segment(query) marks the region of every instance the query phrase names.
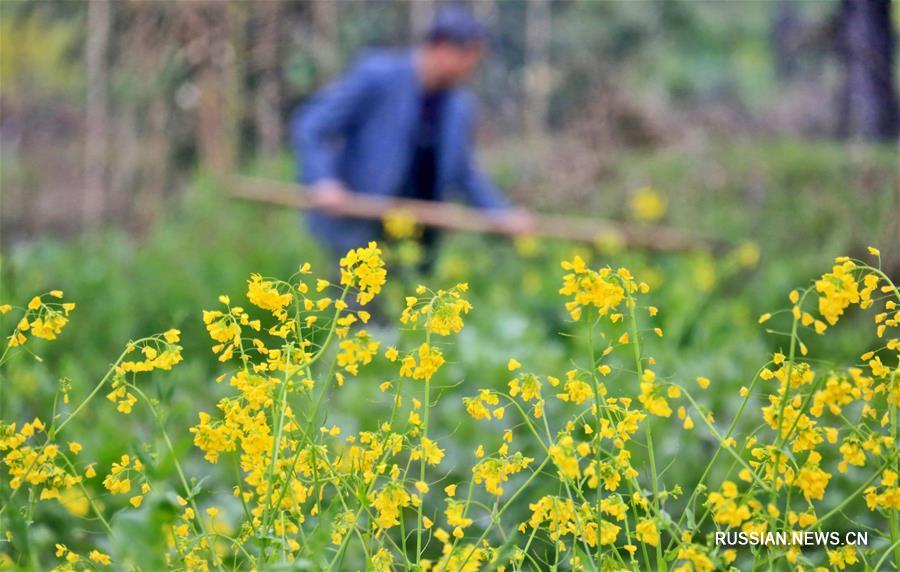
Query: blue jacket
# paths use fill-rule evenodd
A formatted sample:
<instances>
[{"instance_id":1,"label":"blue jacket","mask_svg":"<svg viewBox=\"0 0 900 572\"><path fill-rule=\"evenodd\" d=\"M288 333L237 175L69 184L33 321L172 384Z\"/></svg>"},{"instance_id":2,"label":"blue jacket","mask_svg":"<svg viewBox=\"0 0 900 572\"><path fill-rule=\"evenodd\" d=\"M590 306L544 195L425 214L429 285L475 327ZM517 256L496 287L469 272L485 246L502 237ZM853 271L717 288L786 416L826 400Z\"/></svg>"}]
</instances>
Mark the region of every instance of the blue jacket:
<instances>
[{"instance_id":1,"label":"blue jacket","mask_svg":"<svg viewBox=\"0 0 900 572\"><path fill-rule=\"evenodd\" d=\"M379 195L397 195L402 189L408 172L413 151L413 136L419 117L420 86L411 51L371 51L361 56L348 72L314 96L310 102L295 113L291 122L291 133L298 160L302 165L302 183L312 184L325 179L339 180L355 192ZM443 99L437 180L438 199L444 200L457 190L470 204L487 209L505 209L509 204L479 169L473 156L472 134L474 130L475 108L472 96L463 90L452 90ZM329 216L315 210L310 216L310 229L339 253L379 237L381 222Z\"/></svg>"}]
</instances>

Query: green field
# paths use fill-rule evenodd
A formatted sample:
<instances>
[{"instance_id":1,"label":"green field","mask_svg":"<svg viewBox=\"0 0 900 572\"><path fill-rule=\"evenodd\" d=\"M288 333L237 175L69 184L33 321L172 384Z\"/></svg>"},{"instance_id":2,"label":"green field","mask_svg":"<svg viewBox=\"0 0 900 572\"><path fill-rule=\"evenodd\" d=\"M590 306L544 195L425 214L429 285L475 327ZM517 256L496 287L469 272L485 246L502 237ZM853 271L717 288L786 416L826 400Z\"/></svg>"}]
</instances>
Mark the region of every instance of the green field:
<instances>
[{"instance_id":1,"label":"green field","mask_svg":"<svg viewBox=\"0 0 900 572\"><path fill-rule=\"evenodd\" d=\"M733 436L741 447L752 433L771 441L774 433L759 413L777 386L763 381L745 402L740 392L776 352L797 352L790 364L810 363L816 379L797 394L811 396L835 372L861 363L860 355L896 337L896 328L879 339L872 321L892 292L880 293L874 310L851 309L821 337L807 329L792 338L789 291L808 287L844 254L877 265L865 246L880 247L887 274L900 267L895 149L775 140L713 146L699 150L622 153L606 178L581 196L560 197L558 207L634 223L633 200L636 188L651 186L668 207L660 223L722 240L724 248L660 255L607 245L577 245L526 238L515 242L472 235L446 235L434 275L420 276L408 257L414 245L397 240L382 244L389 274L366 329L381 344L377 356L341 386L323 390L335 351L325 351L312 396L324 395L320 409L299 390L288 399L299 419L341 429L340 437L315 433L339 457L348 436L378 429L393 412L392 394L379 388L384 381L399 382L398 367L382 355L390 345L409 351L422 343L425 333L399 321L406 299L421 282L436 291L466 282L472 308L460 333L439 339L446 363L430 382L429 433L445 452L440 465L427 467L425 511L435 523L419 551L415 532L424 525L412 504L401 512L402 525L378 531L372 500L358 493L358 532L332 538L342 513L337 490L364 490L358 482L329 487L304 476L304 482L322 496L322 509L265 510L263 533L242 527L245 506L232 494L236 470L229 453L212 465L192 442L199 411L214 413L218 401L236 391L215 379L240 365L218 361L202 319L204 310L220 309L219 294L249 309L245 294L250 273L286 279L304 262L311 262L316 277L335 279L338 266L306 232L296 213L231 201L213 179L198 173L185 194L173 199L157 222L140 237L111 230L4 245L0 302L22 307L36 294L59 288L77 306L57 341L29 340L25 351L13 350L0 371L0 420L19 425L38 417L49 425L55 409L59 424L93 390L128 342L177 327L184 360L169 371L151 371L135 382L152 400L173 446L170 450L150 410L141 403L126 417L102 393L67 424L57 441L81 443L77 466L94 463L99 476L83 483L112 533L80 502L39 501L41 485L12 489L8 472L0 472L0 525L9 538L0 542L0 562L21 569L48 568L66 560L54 556L58 542L84 557L76 566L95 566L87 554L95 548L111 556L114 566L156 570L168 565L191 568L207 557L200 532L190 532L197 545L171 547L170 531L185 519L177 494L219 514L205 526L241 542L214 542L222 557L212 568L321 569L339 562L346 570L378 567L378 549L387 550L396 566L414 568L419 557L451 570L463 564L511 569L580 568L591 569L702 568L685 547L695 546L717 568L727 568L731 558L708 536L725 525L700 517L711 492L733 479L752 456L747 450L720 452L721 439L740 412ZM554 398L545 376L565 379L567 370L592 371L591 356L629 330L629 319L592 328L565 312L560 262L578 255L593 269L626 267L651 289L639 305L660 308L656 317L639 319L641 366L654 369L659 383L683 385L713 418L709 426L684 397L671 402L690 411L694 429L685 431L676 411L669 417L648 415L631 450L637 485L651 504L646 518L631 507L615 544L592 547L581 529L556 543L548 524L516 530L535 513L529 504L546 495L596 494L586 482L563 480L550 464L531 475L548 455L512 407L494 421L473 420L462 400L484 390L507 392L509 381L524 370L540 376L545 383L547 439L558 439L567 419L578 418L577 439L588 440L579 425L594 423L592 414ZM872 434L896 435L897 382L896 348L882 350L887 388L871 402L889 417L859 422L864 399L853 399L840 416L822 416L820 424L840 429L839 444L821 443L822 468L832 475L824 498L810 500L786 485L771 496L782 516L766 516L771 524L812 506L819 517L842 505L825 530L871 530L873 537L848 568L900 565L888 549L900 540L896 509L869 510L859 488L874 474L898 463L897 447L887 442L861 466L840 473L841 443ZM477 484L462 541L442 543L436 529L453 530L444 514L443 487L460 482L457 498L463 501L479 444L490 454L501 446L507 428L515 434L513 449L535 460L528 469L512 474L498 501ZM150 488L139 508L131 507L128 494L112 494L100 481L124 453L142 460ZM612 396L639 396L641 383L630 350L616 349L608 358L614 372L605 382ZM492 171L523 200L539 205L547 203L538 190L520 189L511 149L492 152ZM782 551L739 549L734 567L792 569ZM638 524L649 517L662 532L660 543L640 542L633 558L624 547ZM419 479L419 464L406 444L398 457L410 495ZM838 566L823 549L806 552L796 564ZM408 380L402 387L404 419L413 398L422 399L422 383ZM288 170L281 163L249 169L254 174L286 177ZM303 529L296 534L277 529L274 513ZM492 548L484 553L459 551L484 537ZM4 331L14 331L20 311L0 318ZM793 450L789 459L800 471L809 452ZM815 288L803 310L818 316ZM534 187L547 189L554 181L549 172ZM691 542L674 535L673 530L693 530ZM709 389L698 390L696 377L712 380ZM510 357L523 364L515 374L507 367ZM785 309L762 325L759 315ZM60 403L62 387L69 388L69 406ZM744 498L769 498L749 487ZM186 492L177 470L183 470L191 490ZM630 503L631 492L624 484L618 492ZM652 432L652 450L643 438L644 429ZM310 338L322 342L327 328Z\"/></svg>"}]
</instances>

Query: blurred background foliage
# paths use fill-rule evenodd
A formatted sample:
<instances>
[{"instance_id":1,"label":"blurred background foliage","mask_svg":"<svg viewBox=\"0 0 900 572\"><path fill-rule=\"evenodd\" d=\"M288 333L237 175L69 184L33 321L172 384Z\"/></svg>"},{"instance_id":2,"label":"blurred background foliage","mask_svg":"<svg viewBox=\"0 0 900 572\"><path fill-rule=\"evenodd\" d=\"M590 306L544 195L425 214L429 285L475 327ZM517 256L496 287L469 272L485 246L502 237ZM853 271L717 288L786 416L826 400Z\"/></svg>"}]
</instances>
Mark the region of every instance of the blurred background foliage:
<instances>
[{"instance_id":1,"label":"blurred background foliage","mask_svg":"<svg viewBox=\"0 0 900 572\"><path fill-rule=\"evenodd\" d=\"M365 48L413 44L430 17L435 0L412 2L386 0L178 2L12 2L0 4L0 144L2 148L2 239L11 244L46 233L69 234L110 223L145 232L172 197L183 193L197 168L223 176L250 162L266 162L290 154L285 130L288 114ZM515 197L531 204L583 209L586 196L615 197L629 188L596 188L610 181L610 169L623 151L676 149L682 152L716 150L722 140L771 141L775 139L837 140L836 154L869 141L896 142L898 122L894 55L897 6L887 0L735 2L552 0L516 1L479 0L470 4L491 29L491 52L475 85L482 104L480 135L488 150L488 168L501 176Z\"/></svg>"},{"instance_id":2,"label":"blurred background foliage","mask_svg":"<svg viewBox=\"0 0 900 572\"><path fill-rule=\"evenodd\" d=\"M518 202L540 209L697 231L726 240L725 249L662 255L632 251L613 244L575 245L526 239L513 242L471 235L447 235L435 274L422 278L404 258L411 245L387 244L393 278L381 304L377 338L390 345L406 334L395 326L403 294L421 280L439 288L468 280L474 311L456 345L449 347L444 396L435 423L449 448L445 466L467 471L460 459L486 438L474 423L459 424L462 394L507 383L506 357L515 357L536 373L561 375L580 351L559 299L560 259L578 253L596 264L626 265L651 285L666 338L649 341L663 375L689 379L702 374L714 380L707 398L720 424L731 419L738 390L781 343L757 324L758 314L785 306L787 292L825 270L834 255L863 255L866 244L878 245L895 277L900 259L900 196L896 142L896 111L859 118L860 90L851 80L854 48L841 39L850 18L892 32L899 13L891 2L735 2L546 0L523 2L481 0L472 7L492 27L492 51L474 87L481 98L483 161L497 182ZM61 379L73 380L73 400L86 394L127 340L175 326L183 330L186 362L147 383L169 408L169 425L182 430L195 422L197 409L210 410L225 388L212 382L220 371L199 316L222 292L240 300L249 273L286 277L304 260L329 276L337 266L309 235L295 213L232 201L221 182L237 172L291 180L296 169L284 130L289 113L366 46L409 44L429 18L432 2L345 1L121 2L0 2L0 234L2 246L1 302L25 302L33 293L59 288L79 304L70 326L55 344L35 348L42 362L23 354L4 370L0 418L29 419L45 412ZM71 429L104 467L126 451L147 457L161 479L173 474L167 460L156 457L151 419L133 414L127 432L109 404L98 403ZM382 362L332 396L330 416L347 433L365 426L388 401L378 396L377 383L394 375ZM161 491L114 522L122 545L110 547L120 558L152 558L165 540L144 535L143 519L167 521L174 501ZM853 315L825 338L805 340L823 366L853 363L871 340L860 340L862 316ZM47 550L63 531L71 547L94 545L89 530L64 527L65 508L44 503L35 542ZM660 446L667 457L704 452L715 445L697 432L667 432ZM176 430L189 473L209 476L206 486L220 493L228 481L197 456L186 431ZM665 469L672 482L695 482L694 465L680 462ZM893 73L894 48L871 59L879 74ZM869 104L896 97L891 75ZM859 16L860 3L881 9Z\"/></svg>"}]
</instances>

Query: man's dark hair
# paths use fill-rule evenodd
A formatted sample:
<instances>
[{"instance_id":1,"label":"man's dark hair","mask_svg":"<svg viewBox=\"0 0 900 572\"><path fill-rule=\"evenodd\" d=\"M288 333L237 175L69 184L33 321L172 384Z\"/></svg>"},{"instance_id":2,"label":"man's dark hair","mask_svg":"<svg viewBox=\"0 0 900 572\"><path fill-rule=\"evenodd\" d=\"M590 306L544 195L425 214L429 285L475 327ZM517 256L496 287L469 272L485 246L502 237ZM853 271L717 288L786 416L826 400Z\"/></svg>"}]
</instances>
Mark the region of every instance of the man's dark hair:
<instances>
[{"instance_id":1,"label":"man's dark hair","mask_svg":"<svg viewBox=\"0 0 900 572\"><path fill-rule=\"evenodd\" d=\"M444 5L436 11L431 24L425 36L425 42L430 43L440 43L444 42L460 46L469 46L487 41L487 31L484 25L479 22L468 8L463 5Z\"/></svg>"}]
</instances>

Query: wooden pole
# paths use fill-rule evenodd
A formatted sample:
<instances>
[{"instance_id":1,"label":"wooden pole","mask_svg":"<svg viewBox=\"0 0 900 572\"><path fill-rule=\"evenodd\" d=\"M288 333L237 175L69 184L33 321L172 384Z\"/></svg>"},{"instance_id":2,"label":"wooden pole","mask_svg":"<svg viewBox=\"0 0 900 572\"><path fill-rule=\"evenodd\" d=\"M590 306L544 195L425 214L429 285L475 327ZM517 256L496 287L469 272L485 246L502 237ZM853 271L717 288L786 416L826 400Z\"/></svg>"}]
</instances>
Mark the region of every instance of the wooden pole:
<instances>
[{"instance_id":1,"label":"wooden pole","mask_svg":"<svg viewBox=\"0 0 900 572\"><path fill-rule=\"evenodd\" d=\"M710 248L709 241L664 227L651 227L619 223L592 218L545 214L536 214L536 229L531 236L599 244L612 244L655 251L681 251ZM332 214L353 218L380 219L396 215L409 217L421 225L451 230L496 234L506 236L515 236L498 217L485 210L473 208L458 204L378 196L354 193L351 198ZM280 181L236 176L228 185L228 193L235 198L309 211L318 207L314 196L299 185Z\"/></svg>"}]
</instances>

